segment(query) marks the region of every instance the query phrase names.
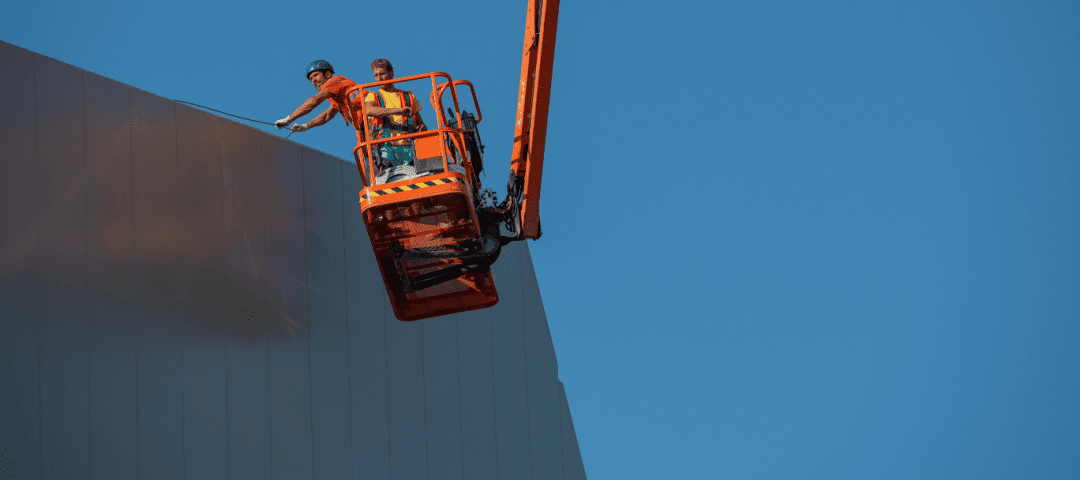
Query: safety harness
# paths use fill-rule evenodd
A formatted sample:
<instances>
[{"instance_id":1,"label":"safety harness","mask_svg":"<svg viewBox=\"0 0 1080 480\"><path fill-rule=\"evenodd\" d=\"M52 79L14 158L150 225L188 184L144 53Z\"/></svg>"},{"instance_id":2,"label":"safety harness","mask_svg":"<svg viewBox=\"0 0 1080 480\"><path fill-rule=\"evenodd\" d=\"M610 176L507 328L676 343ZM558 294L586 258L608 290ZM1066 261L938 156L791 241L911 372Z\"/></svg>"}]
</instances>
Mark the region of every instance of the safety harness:
<instances>
[{"instance_id":1,"label":"safety harness","mask_svg":"<svg viewBox=\"0 0 1080 480\"><path fill-rule=\"evenodd\" d=\"M391 116L376 117L373 122L372 126L379 129L371 133L380 133L374 138L389 138L393 130L409 133L414 133L418 130L414 118L416 114L414 113L406 118L405 123L396 123L391 120ZM398 95L401 105L406 108L413 109L413 96L411 92L398 89L394 92ZM378 107L382 108L386 108L384 100L380 90L372 92Z\"/></svg>"},{"instance_id":2,"label":"safety harness","mask_svg":"<svg viewBox=\"0 0 1080 480\"><path fill-rule=\"evenodd\" d=\"M390 143L385 143L379 146L376 153L375 164L380 172L385 168L397 165L411 164L415 160L413 147L410 140L404 140L402 145L394 145ZM391 138L394 131L409 133L414 133L418 131L414 114L405 117L405 123L397 123L392 121L391 116L373 117L371 138ZM414 97L411 92L398 89L394 92L398 95L400 103L403 107L413 108L413 101ZM387 108L380 89L372 92L378 107Z\"/></svg>"}]
</instances>

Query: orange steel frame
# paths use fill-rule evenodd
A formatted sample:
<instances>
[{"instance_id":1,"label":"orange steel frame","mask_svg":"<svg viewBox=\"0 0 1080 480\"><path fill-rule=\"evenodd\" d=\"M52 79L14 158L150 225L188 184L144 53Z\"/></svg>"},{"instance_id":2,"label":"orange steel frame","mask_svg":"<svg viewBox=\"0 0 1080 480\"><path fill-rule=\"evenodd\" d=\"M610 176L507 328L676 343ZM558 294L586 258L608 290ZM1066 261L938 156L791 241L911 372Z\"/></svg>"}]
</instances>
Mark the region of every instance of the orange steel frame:
<instances>
[{"instance_id":1,"label":"orange steel frame","mask_svg":"<svg viewBox=\"0 0 1080 480\"><path fill-rule=\"evenodd\" d=\"M481 238L481 227L477 216L475 196L480 192L479 178L467 148L457 93L457 86L468 85L476 108L476 123L482 119L474 87L469 81L454 81L447 73L433 72L360 85L354 88L362 95L383 85L430 79L432 91L430 100L435 109L437 128L388 138L374 138L364 97L360 99L361 114L350 117L362 119L363 125L353 125L358 131L358 145L352 150L365 187L359 194L362 212L396 316L402 320L414 320L494 305L498 298L490 271L470 271L455 279L437 283L418 281L422 291L405 288L404 283L438 273L440 268L453 267L464 260L447 257L412 261L405 267L400 253L402 248L415 252L468 244ZM540 235L539 205L554 53L560 0L529 0L527 14L511 164L512 183L520 201L518 213L521 230L514 239L538 239ZM413 140L415 147L427 138L429 150L436 137L443 164L442 173L374 186L375 150L382 143ZM445 90L450 89L457 128L449 128L442 101ZM451 161L465 168L465 175L448 170ZM447 144L452 145L459 158L452 159Z\"/></svg>"},{"instance_id":2,"label":"orange steel frame","mask_svg":"<svg viewBox=\"0 0 1080 480\"><path fill-rule=\"evenodd\" d=\"M447 127L441 96L445 89L450 87L457 124L461 127L461 117L457 95L456 86L460 84L465 84L469 85L477 111L477 122L480 121L479 107L472 84L467 81L453 81L448 74L441 72L427 73L365 84L354 87L364 93L368 88L379 87L384 85L402 83L427 78L431 79L432 91L430 99L436 111L437 129L397 136L385 139L371 139L359 142L354 149L353 153L364 179L365 186L371 186L368 172L374 172L373 155L373 150L378 144L415 138L433 136L436 132L441 136L446 133L459 149L464 146L463 130L459 129L452 129ZM366 103L361 99L364 132L371 133L371 123L369 118L366 114ZM443 149L444 172L448 161L447 152ZM365 162L360 160L359 150L364 149ZM438 77L446 78L446 82L441 84L435 83Z\"/></svg>"},{"instance_id":3,"label":"orange steel frame","mask_svg":"<svg viewBox=\"0 0 1080 480\"><path fill-rule=\"evenodd\" d=\"M535 240L540 237L539 212L539 203L548 115L550 92L559 7L559 0L530 0L527 15L517 109L514 142L510 169L514 175L525 180L521 208L522 237Z\"/></svg>"},{"instance_id":4,"label":"orange steel frame","mask_svg":"<svg viewBox=\"0 0 1080 480\"><path fill-rule=\"evenodd\" d=\"M358 143L353 152L366 187L359 194L361 210L396 316L402 320L415 320L438 315L488 307L498 302L498 295L490 272L472 272L456 279L414 291L407 290L400 279L401 271L417 275L462 263L454 259L401 260L403 271L394 263L392 248L395 243L411 249L452 247L481 239L481 231L474 204L475 193L479 191L478 178L465 147L464 131L456 89L457 85L468 85L472 93L478 121L482 118L472 83L463 80L455 81L442 71L359 85L361 92L388 84L430 79L432 88L431 100L438 128L385 138L366 138ZM380 144L412 139L419 140L437 137L443 163L442 172L397 182L374 185L375 150ZM457 129L449 127L441 97L448 88L451 92ZM361 99L361 114L363 130L373 137L371 122L366 113L366 103ZM449 170L450 161L465 168L465 175ZM451 158L446 142L453 144L459 158ZM407 189L422 183L430 183L422 188ZM439 78L446 80L437 84Z\"/></svg>"}]
</instances>

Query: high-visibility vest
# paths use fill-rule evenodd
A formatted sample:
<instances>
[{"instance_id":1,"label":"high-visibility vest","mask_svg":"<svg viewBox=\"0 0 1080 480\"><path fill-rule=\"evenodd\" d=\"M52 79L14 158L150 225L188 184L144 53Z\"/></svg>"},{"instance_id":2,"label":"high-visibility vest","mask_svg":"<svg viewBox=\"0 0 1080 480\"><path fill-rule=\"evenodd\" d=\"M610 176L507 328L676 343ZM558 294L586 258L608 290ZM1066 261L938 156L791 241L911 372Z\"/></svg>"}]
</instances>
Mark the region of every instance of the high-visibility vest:
<instances>
[{"instance_id":1,"label":"high-visibility vest","mask_svg":"<svg viewBox=\"0 0 1080 480\"><path fill-rule=\"evenodd\" d=\"M390 138L392 130L403 131L409 133L413 133L417 131L417 125L415 119L419 114L414 111L413 115L406 117L405 123L393 123L390 116L372 117L371 123L372 129L372 138ZM400 103L404 108L413 108L415 97L411 91L406 91L398 89L394 92L398 95ZM380 91L377 90L372 93L379 108L386 108Z\"/></svg>"}]
</instances>

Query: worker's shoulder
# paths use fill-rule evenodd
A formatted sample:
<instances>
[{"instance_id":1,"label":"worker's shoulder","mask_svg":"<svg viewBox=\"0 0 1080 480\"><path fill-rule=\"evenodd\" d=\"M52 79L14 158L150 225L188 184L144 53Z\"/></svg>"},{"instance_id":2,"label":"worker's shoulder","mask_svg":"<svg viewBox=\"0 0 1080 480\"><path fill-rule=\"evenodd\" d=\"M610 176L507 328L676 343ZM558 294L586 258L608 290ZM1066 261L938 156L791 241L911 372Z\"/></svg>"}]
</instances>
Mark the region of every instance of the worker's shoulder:
<instances>
[{"instance_id":1,"label":"worker's shoulder","mask_svg":"<svg viewBox=\"0 0 1080 480\"><path fill-rule=\"evenodd\" d=\"M351 87L357 85L356 83L344 76L337 76L335 75L326 81L322 86L322 90L339 90Z\"/></svg>"}]
</instances>

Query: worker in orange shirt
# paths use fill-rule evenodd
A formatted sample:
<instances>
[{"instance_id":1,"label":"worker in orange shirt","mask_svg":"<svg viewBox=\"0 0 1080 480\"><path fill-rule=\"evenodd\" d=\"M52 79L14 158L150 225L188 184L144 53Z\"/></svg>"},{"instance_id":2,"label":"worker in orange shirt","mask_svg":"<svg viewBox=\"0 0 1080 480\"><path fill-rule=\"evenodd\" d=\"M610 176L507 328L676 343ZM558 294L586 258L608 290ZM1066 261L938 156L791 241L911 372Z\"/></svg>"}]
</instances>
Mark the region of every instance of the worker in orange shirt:
<instances>
[{"instance_id":1,"label":"worker in orange shirt","mask_svg":"<svg viewBox=\"0 0 1080 480\"><path fill-rule=\"evenodd\" d=\"M307 66L307 78L319 92L304 102L290 115L275 122L275 126L280 129L286 126L291 122L309 113L325 100L329 100L331 106L314 118L303 124L293 124L290 128L292 132L303 132L310 128L327 123L341 111L347 125L352 124L356 130L358 142L363 140L363 121L361 117L362 107L361 100L367 92L359 88L356 83L343 76L335 76L333 68L330 63L324 60L316 60Z\"/></svg>"}]
</instances>

